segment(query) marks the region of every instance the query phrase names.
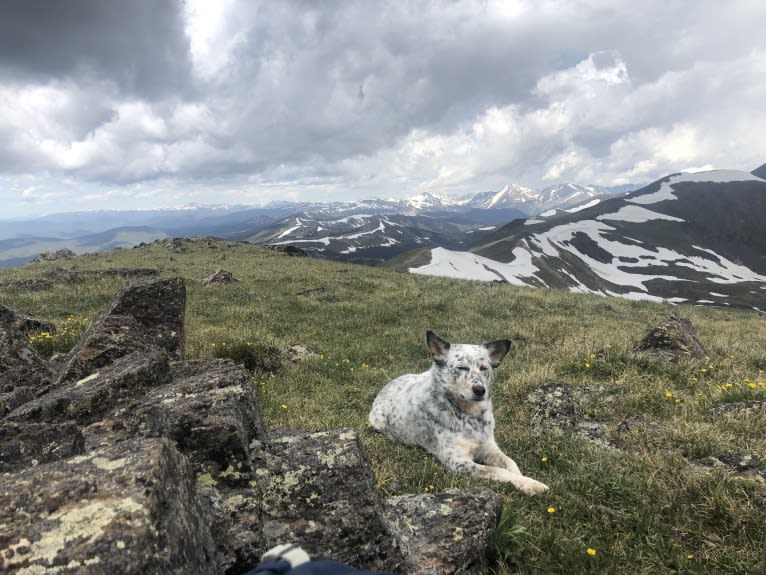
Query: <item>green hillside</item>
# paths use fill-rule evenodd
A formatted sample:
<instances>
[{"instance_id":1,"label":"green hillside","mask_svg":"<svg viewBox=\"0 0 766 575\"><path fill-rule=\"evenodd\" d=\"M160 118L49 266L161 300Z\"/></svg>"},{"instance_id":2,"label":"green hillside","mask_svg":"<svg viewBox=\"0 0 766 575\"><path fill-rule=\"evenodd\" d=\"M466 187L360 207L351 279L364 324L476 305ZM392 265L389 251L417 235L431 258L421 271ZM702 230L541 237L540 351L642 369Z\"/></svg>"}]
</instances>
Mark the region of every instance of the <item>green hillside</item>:
<instances>
[{"instance_id":1,"label":"green hillside","mask_svg":"<svg viewBox=\"0 0 766 575\"><path fill-rule=\"evenodd\" d=\"M505 498L505 512L493 546L495 573L758 573L763 548L766 459L766 320L756 312L662 305L556 291L411 275L389 270L297 257L244 243L199 239L191 241L164 241L142 247L0 270L0 303L56 323L59 335L38 337L41 349L70 346L73 337L127 280L130 268L155 268L162 277L184 276L187 285L186 350L189 358L227 354L226 349L303 346L313 354L295 365L286 359L276 372L255 372L254 383L260 390L269 427L311 430L346 427L357 429L370 456L381 493L440 491L452 487L489 486ZM430 362L424 339L427 328L454 342L476 343L506 337L513 340L513 349L496 373L494 397L498 443L528 475L551 486L550 492L538 498L525 497L510 486L447 473L432 456L417 448L394 445L367 427L366 417L375 395L388 380L404 373L425 371ZM709 355L670 365L632 354L634 342L672 311L691 320ZM569 385L583 397L584 422L600 429L597 441L535 424L529 395L552 381ZM236 283L207 286L201 281L220 267L233 273Z\"/></svg>"}]
</instances>

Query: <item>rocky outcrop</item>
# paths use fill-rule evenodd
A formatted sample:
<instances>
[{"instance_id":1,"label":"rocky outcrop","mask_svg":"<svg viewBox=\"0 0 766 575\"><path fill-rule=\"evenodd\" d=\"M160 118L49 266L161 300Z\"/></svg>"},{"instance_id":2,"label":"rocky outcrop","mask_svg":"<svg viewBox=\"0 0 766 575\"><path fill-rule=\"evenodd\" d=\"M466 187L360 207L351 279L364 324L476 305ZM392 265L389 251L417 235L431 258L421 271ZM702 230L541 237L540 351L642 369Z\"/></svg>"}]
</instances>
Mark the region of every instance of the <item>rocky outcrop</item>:
<instances>
[{"instance_id":1,"label":"rocky outcrop","mask_svg":"<svg viewBox=\"0 0 766 575\"><path fill-rule=\"evenodd\" d=\"M33 259L32 263L55 261L65 259L69 259L74 258L76 254L71 250L67 248L63 248L56 251L45 252L40 254Z\"/></svg>"},{"instance_id":2,"label":"rocky outcrop","mask_svg":"<svg viewBox=\"0 0 766 575\"><path fill-rule=\"evenodd\" d=\"M635 352L668 362L674 363L685 358L703 358L707 353L697 336L691 321L685 318L681 318L671 315L658 325L650 329L640 341L635 344L634 348Z\"/></svg>"},{"instance_id":3,"label":"rocky outcrop","mask_svg":"<svg viewBox=\"0 0 766 575\"><path fill-rule=\"evenodd\" d=\"M0 433L0 571L11 573L242 573L254 566L265 549L283 542L297 543L314 556L330 556L360 568L418 573L468 573L483 569L486 543L498 519L499 499L488 491L398 497L381 501L375 491L372 469L353 430L268 434L251 374L243 366L227 359L187 361L184 357L185 286L181 279L150 279L129 284L103 309L54 374L27 342L17 313L0 307L0 379L2 383Z\"/></svg>"}]
</instances>

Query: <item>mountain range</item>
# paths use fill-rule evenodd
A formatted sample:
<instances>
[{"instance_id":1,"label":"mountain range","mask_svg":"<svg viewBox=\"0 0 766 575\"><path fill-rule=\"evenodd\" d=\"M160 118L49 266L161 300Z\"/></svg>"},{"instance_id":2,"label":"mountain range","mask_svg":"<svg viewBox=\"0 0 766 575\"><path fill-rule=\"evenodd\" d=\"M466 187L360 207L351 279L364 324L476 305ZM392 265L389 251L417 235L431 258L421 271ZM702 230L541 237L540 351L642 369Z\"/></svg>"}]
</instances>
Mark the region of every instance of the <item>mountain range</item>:
<instances>
[{"instance_id":1,"label":"mountain range","mask_svg":"<svg viewBox=\"0 0 766 575\"><path fill-rule=\"evenodd\" d=\"M168 237L210 236L261 243L293 244L316 256L363 263L379 263L397 254L423 246L441 246L453 249L465 249L488 232L514 219L527 217L553 207L564 208L615 189L563 184L537 191L510 184L495 192L484 192L457 199L427 193L400 200L374 199L346 202L274 202L261 206L205 206L193 205L170 209L63 213L23 220L0 221L0 268L27 263L42 252L68 248L76 253L95 252L136 245Z\"/></svg>"},{"instance_id":2,"label":"mountain range","mask_svg":"<svg viewBox=\"0 0 766 575\"><path fill-rule=\"evenodd\" d=\"M484 280L504 281L520 285L558 288L631 298L766 309L766 235L762 229L766 213L766 168L765 164L751 173L729 170L716 170L691 174L672 174L636 191L585 204L574 210L554 210L529 219L510 222L482 238L467 251L454 251L440 247L432 250L424 263L409 255L410 271L415 273Z\"/></svg>"}]
</instances>

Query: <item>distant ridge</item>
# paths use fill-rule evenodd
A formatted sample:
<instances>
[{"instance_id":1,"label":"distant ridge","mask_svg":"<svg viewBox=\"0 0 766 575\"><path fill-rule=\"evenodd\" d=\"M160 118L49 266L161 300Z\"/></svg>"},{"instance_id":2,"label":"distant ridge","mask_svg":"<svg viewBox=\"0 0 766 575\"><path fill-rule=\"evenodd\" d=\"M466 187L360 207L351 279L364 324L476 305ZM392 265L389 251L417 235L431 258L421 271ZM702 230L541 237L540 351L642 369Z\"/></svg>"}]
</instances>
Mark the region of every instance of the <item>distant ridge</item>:
<instances>
[{"instance_id":1,"label":"distant ridge","mask_svg":"<svg viewBox=\"0 0 766 575\"><path fill-rule=\"evenodd\" d=\"M508 282L523 285L558 288L638 299L748 307L766 311L766 236L763 232L763 222L766 215L766 182L751 173L729 170L715 170L693 174L675 174L659 180L640 190L618 197L612 197L577 212L558 212L550 217L512 222L476 243L467 253L433 249L430 263L409 270L416 273Z\"/></svg>"}]
</instances>

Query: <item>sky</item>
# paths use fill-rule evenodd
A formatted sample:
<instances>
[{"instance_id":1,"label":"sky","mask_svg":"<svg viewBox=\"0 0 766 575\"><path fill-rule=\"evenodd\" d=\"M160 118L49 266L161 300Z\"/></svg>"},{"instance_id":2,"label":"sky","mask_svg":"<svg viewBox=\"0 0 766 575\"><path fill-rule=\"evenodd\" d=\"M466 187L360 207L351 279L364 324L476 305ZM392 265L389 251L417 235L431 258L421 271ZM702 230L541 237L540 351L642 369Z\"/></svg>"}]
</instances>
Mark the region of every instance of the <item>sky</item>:
<instances>
[{"instance_id":1,"label":"sky","mask_svg":"<svg viewBox=\"0 0 766 575\"><path fill-rule=\"evenodd\" d=\"M412 196L426 192L454 196L500 189L509 182L537 189L564 182L604 185L645 184L675 172L722 168L750 171L766 162L766 3L761 0L453 0L322 0L129 0L4 0L0 5L0 220L60 212L108 209L148 209L194 204L261 204L276 200L319 201Z\"/></svg>"}]
</instances>

